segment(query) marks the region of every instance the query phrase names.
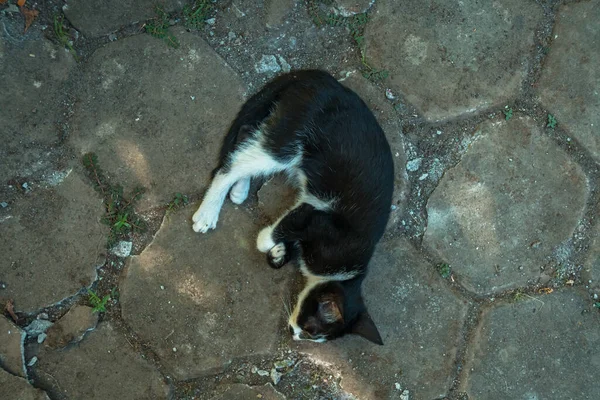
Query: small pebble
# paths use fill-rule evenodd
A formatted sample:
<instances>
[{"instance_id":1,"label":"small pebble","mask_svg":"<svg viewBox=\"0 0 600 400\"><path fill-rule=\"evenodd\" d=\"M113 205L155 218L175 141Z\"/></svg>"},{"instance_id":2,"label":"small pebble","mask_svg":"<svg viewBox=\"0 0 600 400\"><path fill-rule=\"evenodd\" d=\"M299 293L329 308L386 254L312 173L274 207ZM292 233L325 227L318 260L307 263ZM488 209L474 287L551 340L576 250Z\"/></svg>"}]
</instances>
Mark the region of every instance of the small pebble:
<instances>
[{"instance_id":1,"label":"small pebble","mask_svg":"<svg viewBox=\"0 0 600 400\"><path fill-rule=\"evenodd\" d=\"M258 375L263 376L268 376L269 374L269 372L265 370L262 370L258 369L257 372Z\"/></svg>"},{"instance_id":2,"label":"small pebble","mask_svg":"<svg viewBox=\"0 0 600 400\"><path fill-rule=\"evenodd\" d=\"M109 41L116 41L117 39L117 35L113 33L109 34L108 37Z\"/></svg>"},{"instance_id":3,"label":"small pebble","mask_svg":"<svg viewBox=\"0 0 600 400\"><path fill-rule=\"evenodd\" d=\"M8 203L4 202L0 202L0 206L3 208L4 208L8 207Z\"/></svg>"},{"instance_id":4,"label":"small pebble","mask_svg":"<svg viewBox=\"0 0 600 400\"><path fill-rule=\"evenodd\" d=\"M277 385L281 379L281 377L284 375L280 372L279 372L274 368L272 368L270 374L271 379L274 385Z\"/></svg>"},{"instance_id":5,"label":"small pebble","mask_svg":"<svg viewBox=\"0 0 600 400\"><path fill-rule=\"evenodd\" d=\"M38 334L37 341L39 344L43 343L43 342L46 338L47 337L46 333L41 333L39 336Z\"/></svg>"},{"instance_id":6,"label":"small pebble","mask_svg":"<svg viewBox=\"0 0 600 400\"><path fill-rule=\"evenodd\" d=\"M177 351L176 347L173 347L172 351L173 349L173 352L175 352Z\"/></svg>"},{"instance_id":7,"label":"small pebble","mask_svg":"<svg viewBox=\"0 0 600 400\"><path fill-rule=\"evenodd\" d=\"M214 17L206 20L204 21L209 25L214 25L216 21L216 20Z\"/></svg>"},{"instance_id":8,"label":"small pebble","mask_svg":"<svg viewBox=\"0 0 600 400\"><path fill-rule=\"evenodd\" d=\"M38 359L35 355L29 362L27 365L30 367L31 367L37 363Z\"/></svg>"}]
</instances>

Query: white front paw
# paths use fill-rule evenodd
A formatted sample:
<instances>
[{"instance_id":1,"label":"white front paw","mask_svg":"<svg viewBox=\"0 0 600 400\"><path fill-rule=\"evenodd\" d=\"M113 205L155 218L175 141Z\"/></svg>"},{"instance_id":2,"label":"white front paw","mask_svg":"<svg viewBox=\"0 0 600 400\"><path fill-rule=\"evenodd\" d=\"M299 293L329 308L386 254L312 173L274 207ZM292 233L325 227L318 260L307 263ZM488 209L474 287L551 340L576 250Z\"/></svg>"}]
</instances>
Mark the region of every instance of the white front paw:
<instances>
[{"instance_id":1,"label":"white front paw","mask_svg":"<svg viewBox=\"0 0 600 400\"><path fill-rule=\"evenodd\" d=\"M275 246L275 242L273 241L272 234L273 229L270 225L262 230L259 234L257 238L257 249L261 252L266 253Z\"/></svg>"},{"instance_id":2,"label":"white front paw","mask_svg":"<svg viewBox=\"0 0 600 400\"><path fill-rule=\"evenodd\" d=\"M214 207L207 206L203 203L194 214L192 219L194 223L193 225L193 229L195 232L206 233L210 229L215 229L218 220L219 210Z\"/></svg>"}]
</instances>

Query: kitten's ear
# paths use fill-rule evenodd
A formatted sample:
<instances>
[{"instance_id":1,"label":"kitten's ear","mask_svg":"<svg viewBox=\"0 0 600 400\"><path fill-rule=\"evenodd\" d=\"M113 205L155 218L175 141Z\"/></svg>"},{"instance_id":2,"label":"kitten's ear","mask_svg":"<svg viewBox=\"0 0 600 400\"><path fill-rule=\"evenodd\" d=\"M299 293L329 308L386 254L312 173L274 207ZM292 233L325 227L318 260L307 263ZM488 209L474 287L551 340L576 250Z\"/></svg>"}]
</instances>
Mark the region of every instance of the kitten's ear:
<instances>
[{"instance_id":1,"label":"kitten's ear","mask_svg":"<svg viewBox=\"0 0 600 400\"><path fill-rule=\"evenodd\" d=\"M330 300L325 300L319 303L318 311L321 319L325 322L329 324L343 321L343 318L341 310L337 304L334 300L328 299Z\"/></svg>"},{"instance_id":2,"label":"kitten's ear","mask_svg":"<svg viewBox=\"0 0 600 400\"><path fill-rule=\"evenodd\" d=\"M352 327L350 332L359 335L372 342L379 345L383 345L383 342L377 328L375 324L370 316L367 311L362 311L359 315L356 321Z\"/></svg>"}]
</instances>

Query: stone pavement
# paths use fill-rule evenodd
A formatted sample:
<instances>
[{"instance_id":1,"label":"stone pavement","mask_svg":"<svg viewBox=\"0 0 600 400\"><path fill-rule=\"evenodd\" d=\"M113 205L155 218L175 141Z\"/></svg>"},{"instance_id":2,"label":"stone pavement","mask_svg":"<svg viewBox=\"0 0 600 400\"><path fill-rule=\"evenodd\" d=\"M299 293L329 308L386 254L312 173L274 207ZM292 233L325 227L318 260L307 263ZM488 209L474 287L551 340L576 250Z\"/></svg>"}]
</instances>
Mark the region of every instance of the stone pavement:
<instances>
[{"instance_id":1,"label":"stone pavement","mask_svg":"<svg viewBox=\"0 0 600 400\"><path fill-rule=\"evenodd\" d=\"M599 399L600 386L600 206L600 0L500 0L489 2L358 0L172 0L26 2L25 7L40 11L27 32L15 0L0 3L0 144L0 399L398 399L402 400ZM302 281L293 267L272 271L254 247L256 233L294 200L283 178L253 181L250 199L240 207L227 202L217 229L204 237L191 231L190 219L206 187L224 132L242 103L272 77L288 69L324 68L362 96L379 120L391 144L396 168L395 190L388 229L375 254L364 289L365 300L386 344L380 348L354 336L323 344L293 342L285 329L286 310ZM144 32L159 29L159 39Z\"/></svg>"}]
</instances>

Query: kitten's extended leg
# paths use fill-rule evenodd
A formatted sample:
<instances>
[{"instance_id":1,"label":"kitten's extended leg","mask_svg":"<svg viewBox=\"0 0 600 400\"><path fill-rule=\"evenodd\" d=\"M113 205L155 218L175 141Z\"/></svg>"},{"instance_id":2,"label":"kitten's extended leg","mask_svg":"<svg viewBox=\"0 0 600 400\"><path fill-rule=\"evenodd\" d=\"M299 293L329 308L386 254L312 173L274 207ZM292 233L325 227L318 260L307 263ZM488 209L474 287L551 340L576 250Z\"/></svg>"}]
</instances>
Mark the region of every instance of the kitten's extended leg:
<instances>
[{"instance_id":1,"label":"kitten's extended leg","mask_svg":"<svg viewBox=\"0 0 600 400\"><path fill-rule=\"evenodd\" d=\"M232 200L243 201L247 195L251 177L255 176L272 174L289 168L299 161L295 159L284 161L276 159L268 152L263 149L259 141L252 139L241 146L230 155L228 163L221 168L217 170L200 206L193 217L193 231L204 233L216 227L220 211L229 190L234 187L235 191L232 195Z\"/></svg>"},{"instance_id":2,"label":"kitten's extended leg","mask_svg":"<svg viewBox=\"0 0 600 400\"><path fill-rule=\"evenodd\" d=\"M251 178L244 178L237 181L233 186L230 192L229 196L231 201L236 204L242 204L247 198L249 193Z\"/></svg>"}]
</instances>

